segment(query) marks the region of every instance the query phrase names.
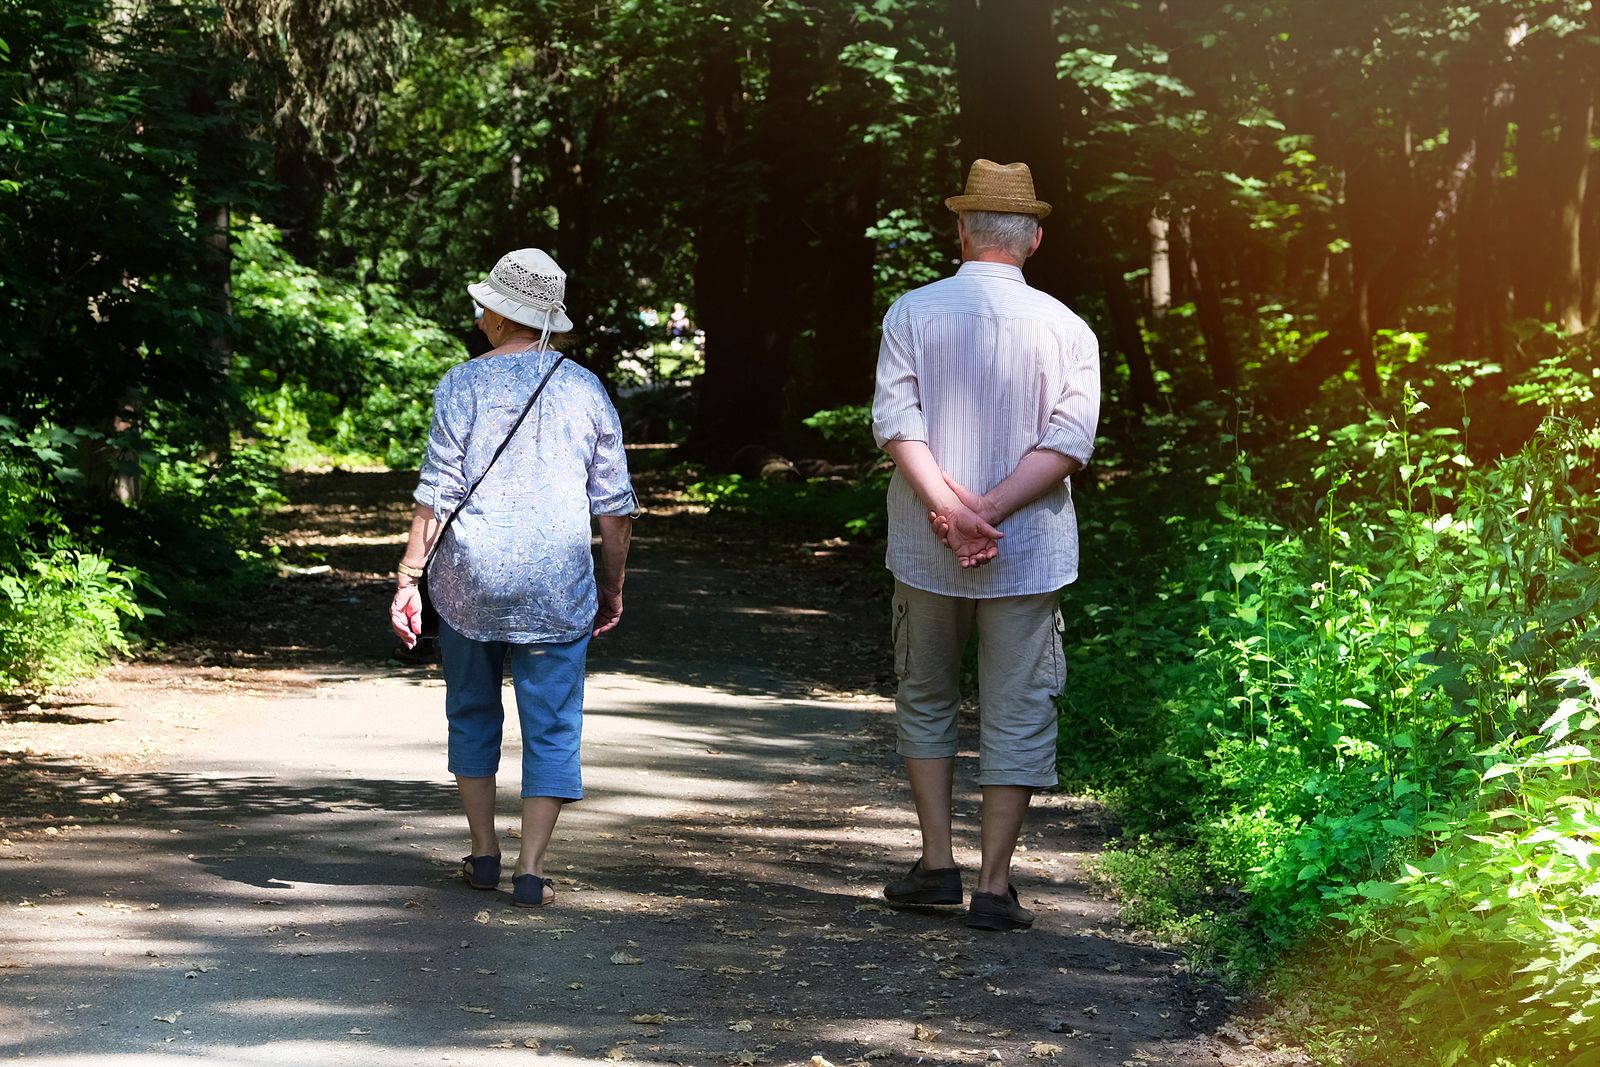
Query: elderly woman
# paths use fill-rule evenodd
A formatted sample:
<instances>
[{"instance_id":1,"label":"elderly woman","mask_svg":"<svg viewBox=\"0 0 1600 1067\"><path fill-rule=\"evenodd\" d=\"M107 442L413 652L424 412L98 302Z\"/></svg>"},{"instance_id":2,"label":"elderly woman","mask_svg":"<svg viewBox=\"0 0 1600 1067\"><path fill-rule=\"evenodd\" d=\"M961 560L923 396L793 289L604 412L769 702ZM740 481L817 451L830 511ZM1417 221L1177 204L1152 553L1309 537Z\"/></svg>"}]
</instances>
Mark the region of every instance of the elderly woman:
<instances>
[{"instance_id":1,"label":"elderly woman","mask_svg":"<svg viewBox=\"0 0 1600 1067\"><path fill-rule=\"evenodd\" d=\"M502 862L495 824L496 773L501 752L503 671L509 661L522 735L522 835L513 875L513 905L533 908L554 899L553 880L544 877L544 856L563 804L582 797L580 745L586 652L590 639L615 628L622 614L622 589L635 503L615 409L595 376L547 347L549 336L573 328L564 308L565 275L547 254L525 248L502 257L485 280L467 289L483 310L480 327L494 348L446 372L435 393L433 419L407 547L398 569L390 622L403 643L411 647L424 627L417 581L426 566L429 596L439 615L439 646L446 687L449 770L455 775L472 839L462 874L474 889L497 889ZM591 516L597 517L601 545L598 584L591 549Z\"/></svg>"}]
</instances>

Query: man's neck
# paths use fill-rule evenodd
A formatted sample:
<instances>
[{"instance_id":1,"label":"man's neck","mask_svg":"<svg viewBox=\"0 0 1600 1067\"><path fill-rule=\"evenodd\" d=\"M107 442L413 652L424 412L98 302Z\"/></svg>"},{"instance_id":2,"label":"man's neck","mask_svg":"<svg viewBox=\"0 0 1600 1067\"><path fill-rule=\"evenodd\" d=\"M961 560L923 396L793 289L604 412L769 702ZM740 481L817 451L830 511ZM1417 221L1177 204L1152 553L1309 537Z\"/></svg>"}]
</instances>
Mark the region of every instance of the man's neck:
<instances>
[{"instance_id":1,"label":"man's neck","mask_svg":"<svg viewBox=\"0 0 1600 1067\"><path fill-rule=\"evenodd\" d=\"M974 253L964 256L964 262L973 262L996 263L1012 266L1020 270L1023 268L1023 261L1014 258L1002 251L994 249L984 249Z\"/></svg>"}]
</instances>

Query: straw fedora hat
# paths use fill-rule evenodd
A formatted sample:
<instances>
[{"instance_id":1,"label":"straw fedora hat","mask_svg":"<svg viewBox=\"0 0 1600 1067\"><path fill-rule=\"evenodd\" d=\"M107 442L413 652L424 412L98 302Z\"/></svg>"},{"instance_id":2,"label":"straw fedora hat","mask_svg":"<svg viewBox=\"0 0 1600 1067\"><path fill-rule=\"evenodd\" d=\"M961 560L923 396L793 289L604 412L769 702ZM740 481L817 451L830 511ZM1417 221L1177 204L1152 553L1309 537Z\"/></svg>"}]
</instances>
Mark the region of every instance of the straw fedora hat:
<instances>
[{"instance_id":1,"label":"straw fedora hat","mask_svg":"<svg viewBox=\"0 0 1600 1067\"><path fill-rule=\"evenodd\" d=\"M986 211L1027 214L1042 220L1051 213L1051 205L1036 198L1030 169L1025 163L998 164L987 159L978 158L971 165L963 194L946 199L944 203L952 212Z\"/></svg>"},{"instance_id":2,"label":"straw fedora hat","mask_svg":"<svg viewBox=\"0 0 1600 1067\"><path fill-rule=\"evenodd\" d=\"M571 331L573 327L564 304L566 274L547 253L534 247L509 252L501 258L483 281L467 285L468 292L477 303L515 322L541 330L546 335Z\"/></svg>"}]
</instances>

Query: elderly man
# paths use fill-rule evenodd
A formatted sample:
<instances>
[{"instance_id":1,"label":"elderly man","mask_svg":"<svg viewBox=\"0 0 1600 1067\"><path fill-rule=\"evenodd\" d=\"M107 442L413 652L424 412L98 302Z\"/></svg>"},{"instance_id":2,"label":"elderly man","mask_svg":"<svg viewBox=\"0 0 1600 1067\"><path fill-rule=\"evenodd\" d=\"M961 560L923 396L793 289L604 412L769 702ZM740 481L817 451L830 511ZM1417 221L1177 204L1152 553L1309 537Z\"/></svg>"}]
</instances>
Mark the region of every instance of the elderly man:
<instances>
[{"instance_id":1,"label":"elderly man","mask_svg":"<svg viewBox=\"0 0 1600 1067\"><path fill-rule=\"evenodd\" d=\"M1049 205L1036 199L1028 166L976 160L963 194L944 201L957 215L963 262L956 274L906 294L890 307L883 324L873 415L875 437L897 466L888 492L889 536L887 563L896 580L893 615L898 751L903 756L921 829L922 852L907 876L886 886L885 897L895 905L961 904L964 890L951 845L951 808L962 649L976 626L981 714L978 781L982 789L981 865L965 923L988 930L1022 929L1034 922L1009 881L1012 857L1033 790L1056 785L1057 698L1066 680L1058 594L1077 575L1078 539L1068 477L1086 464L1093 448L1099 405L1098 345L1092 331L1069 308L1025 283L1021 265L1039 246Z\"/></svg>"}]
</instances>

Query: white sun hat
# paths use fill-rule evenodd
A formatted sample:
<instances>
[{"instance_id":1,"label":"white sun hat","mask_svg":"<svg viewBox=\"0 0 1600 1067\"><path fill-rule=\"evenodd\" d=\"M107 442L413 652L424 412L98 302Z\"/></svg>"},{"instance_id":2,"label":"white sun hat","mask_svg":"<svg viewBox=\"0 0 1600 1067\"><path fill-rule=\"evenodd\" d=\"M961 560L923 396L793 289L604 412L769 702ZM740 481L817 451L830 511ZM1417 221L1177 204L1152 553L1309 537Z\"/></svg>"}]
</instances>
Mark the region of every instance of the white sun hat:
<instances>
[{"instance_id":1,"label":"white sun hat","mask_svg":"<svg viewBox=\"0 0 1600 1067\"><path fill-rule=\"evenodd\" d=\"M541 330L546 338L551 334L571 331L573 327L564 304L566 274L546 252L536 248L526 248L509 252L501 258L483 281L467 285L468 292L477 303L518 323Z\"/></svg>"}]
</instances>

